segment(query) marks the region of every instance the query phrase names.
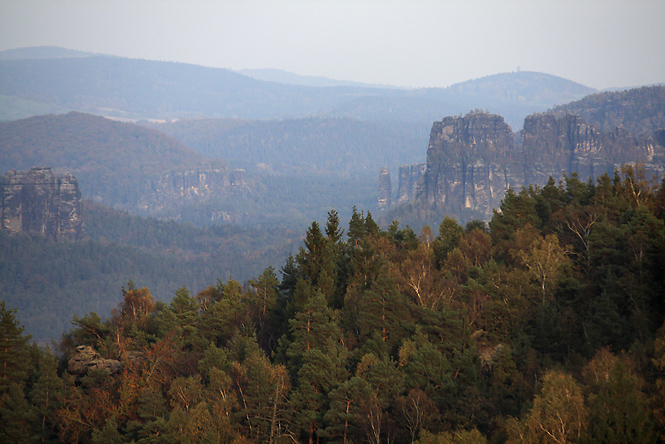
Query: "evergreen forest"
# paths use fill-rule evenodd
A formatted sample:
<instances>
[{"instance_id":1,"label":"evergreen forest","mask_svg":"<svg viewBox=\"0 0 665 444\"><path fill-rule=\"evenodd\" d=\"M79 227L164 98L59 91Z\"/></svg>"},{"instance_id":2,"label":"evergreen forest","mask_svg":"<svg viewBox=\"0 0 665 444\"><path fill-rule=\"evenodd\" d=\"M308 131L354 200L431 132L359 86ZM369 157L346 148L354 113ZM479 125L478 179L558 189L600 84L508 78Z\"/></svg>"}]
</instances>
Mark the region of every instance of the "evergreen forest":
<instances>
[{"instance_id":1,"label":"evergreen forest","mask_svg":"<svg viewBox=\"0 0 665 444\"><path fill-rule=\"evenodd\" d=\"M195 294L182 286L169 303L156 300L142 282L129 282L121 289L123 300L111 313L92 313L72 318L72 327L53 348L37 346L18 321L18 311L3 301L0 306L0 442L33 443L357 443L386 444L503 443L665 443L665 183L649 179L640 167L626 167L585 183L574 174L539 187L510 190L489 223L474 220L463 226L450 217L417 232L396 222L382 230L369 212L353 210L348 226L342 226L338 213L331 209L326 220L309 225L302 247L277 269L270 266L246 283L219 279ZM85 350L95 354L83 369L75 363Z\"/></svg>"}]
</instances>

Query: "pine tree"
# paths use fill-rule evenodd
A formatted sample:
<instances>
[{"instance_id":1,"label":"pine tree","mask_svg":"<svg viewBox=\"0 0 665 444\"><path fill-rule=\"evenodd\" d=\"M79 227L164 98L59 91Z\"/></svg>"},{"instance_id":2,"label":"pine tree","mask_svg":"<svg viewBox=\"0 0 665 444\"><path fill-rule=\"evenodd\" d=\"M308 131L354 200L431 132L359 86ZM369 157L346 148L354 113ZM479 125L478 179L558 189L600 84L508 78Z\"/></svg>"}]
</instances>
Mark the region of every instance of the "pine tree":
<instances>
[{"instance_id":1,"label":"pine tree","mask_svg":"<svg viewBox=\"0 0 665 444\"><path fill-rule=\"evenodd\" d=\"M20 385L24 383L27 377L30 366L30 358L27 345L32 336L23 336L24 327L19 325L19 321L16 317L16 309L8 309L4 300L0 301L0 396L9 391L9 387L13 383Z\"/></svg>"},{"instance_id":2,"label":"pine tree","mask_svg":"<svg viewBox=\"0 0 665 444\"><path fill-rule=\"evenodd\" d=\"M376 396L368 382L358 377L353 377L330 392L329 397L331 402L329 411L324 416L326 427L319 435L344 444L360 441L367 438L365 432L367 427L378 423L380 411L376 409Z\"/></svg>"},{"instance_id":3,"label":"pine tree","mask_svg":"<svg viewBox=\"0 0 665 444\"><path fill-rule=\"evenodd\" d=\"M257 338L262 347L267 350L274 349L276 345L278 332L278 322L276 318L277 302L278 295L277 288L279 282L272 267L267 267L257 279L250 280L249 284L252 289L251 311L253 320L258 329Z\"/></svg>"},{"instance_id":4,"label":"pine tree","mask_svg":"<svg viewBox=\"0 0 665 444\"><path fill-rule=\"evenodd\" d=\"M327 221L325 231L326 236L329 241L336 244L341 242L344 231L341 227L339 217L337 211L331 209L328 213Z\"/></svg>"},{"instance_id":5,"label":"pine tree","mask_svg":"<svg viewBox=\"0 0 665 444\"><path fill-rule=\"evenodd\" d=\"M463 233L462 227L459 226L455 219L446 216L439 226L439 235L434 239L432 247L435 258L435 261L438 267L441 267L448 254L458 245Z\"/></svg>"},{"instance_id":6,"label":"pine tree","mask_svg":"<svg viewBox=\"0 0 665 444\"><path fill-rule=\"evenodd\" d=\"M192 297L187 289L184 287L177 290L175 296L167 307L157 315L156 323L159 327L160 334L163 337L170 333L174 334L174 339L178 340L180 347L189 350L201 350L207 345L208 341L198 335L198 329L200 321L199 312L199 304L196 298Z\"/></svg>"},{"instance_id":7,"label":"pine tree","mask_svg":"<svg viewBox=\"0 0 665 444\"><path fill-rule=\"evenodd\" d=\"M40 434L38 412L26 399L22 385L13 381L6 389L5 393L0 398L0 441L10 443L37 443L40 439Z\"/></svg>"},{"instance_id":8,"label":"pine tree","mask_svg":"<svg viewBox=\"0 0 665 444\"><path fill-rule=\"evenodd\" d=\"M40 428L39 435L42 442L52 442L56 437L56 433L54 419L54 412L62 405L64 394L64 383L57 373L57 363L55 358L51 353L49 348L40 354L39 365L39 376L31 391L31 401L34 406Z\"/></svg>"},{"instance_id":9,"label":"pine tree","mask_svg":"<svg viewBox=\"0 0 665 444\"><path fill-rule=\"evenodd\" d=\"M359 246L362 239L366 238L366 232L365 219L363 213L358 213L356 208L354 205L353 209L352 216L349 223L349 228L348 233L349 243L352 248Z\"/></svg>"}]
</instances>

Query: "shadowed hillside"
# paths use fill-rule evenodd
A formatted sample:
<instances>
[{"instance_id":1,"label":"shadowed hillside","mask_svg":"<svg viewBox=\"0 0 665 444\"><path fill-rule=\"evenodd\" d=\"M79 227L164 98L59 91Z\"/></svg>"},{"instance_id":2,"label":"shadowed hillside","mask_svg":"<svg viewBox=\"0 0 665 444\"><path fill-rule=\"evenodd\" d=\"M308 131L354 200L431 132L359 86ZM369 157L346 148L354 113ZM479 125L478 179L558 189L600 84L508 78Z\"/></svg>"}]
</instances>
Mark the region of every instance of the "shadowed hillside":
<instances>
[{"instance_id":1,"label":"shadowed hillside","mask_svg":"<svg viewBox=\"0 0 665 444\"><path fill-rule=\"evenodd\" d=\"M51 166L56 173L69 172L75 175L79 181L84 196L96 199L111 205L122 205L136 200L136 193L145 187L146 181L171 171L207 167L211 166L209 162L175 139L153 130L96 116L74 112L64 115L39 116L11 122L0 122L0 170L26 170L33 166ZM225 168L223 162L217 161L213 166Z\"/></svg>"}]
</instances>

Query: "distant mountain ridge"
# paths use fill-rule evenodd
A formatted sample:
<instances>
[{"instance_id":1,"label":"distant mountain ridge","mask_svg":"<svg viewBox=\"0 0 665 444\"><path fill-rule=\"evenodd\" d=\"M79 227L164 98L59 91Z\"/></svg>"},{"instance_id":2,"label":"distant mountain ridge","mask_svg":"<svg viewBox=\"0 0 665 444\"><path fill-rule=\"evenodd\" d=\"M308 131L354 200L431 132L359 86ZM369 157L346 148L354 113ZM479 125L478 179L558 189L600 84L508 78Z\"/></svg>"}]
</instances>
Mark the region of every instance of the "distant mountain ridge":
<instances>
[{"instance_id":1,"label":"distant mountain ridge","mask_svg":"<svg viewBox=\"0 0 665 444\"><path fill-rule=\"evenodd\" d=\"M27 49L5 52L5 61L0 56L0 120L14 119L46 112L64 112L72 110L128 119L164 119L206 117L260 119L311 117L349 117L361 120L431 122L447 115L463 114L474 109L482 109L501 114L514 127L519 127L526 115L545 110L555 105L582 98L594 90L564 79L539 73L506 73L462 83L446 88L405 89L359 84L321 87L279 83L272 81L258 80L230 70L178 63L143 60L105 56L71 57L78 54L55 48ZM280 73L291 79L303 83L306 77ZM316 83L322 79L308 79Z\"/></svg>"},{"instance_id":2,"label":"distant mountain ridge","mask_svg":"<svg viewBox=\"0 0 665 444\"><path fill-rule=\"evenodd\" d=\"M54 46L41 46L39 47L30 47L18 48L0 51L0 60L34 59L47 59L66 58L87 57L97 55L96 53L75 50Z\"/></svg>"},{"instance_id":3,"label":"distant mountain ridge","mask_svg":"<svg viewBox=\"0 0 665 444\"><path fill-rule=\"evenodd\" d=\"M321 76L305 76L279 69L274 69L267 68L263 69L246 69L238 70L239 73L253 78L259 80L267 81L285 84L316 87L327 87L346 86L350 87L398 89L407 89L396 86L388 85L372 84L368 83L344 80L339 80Z\"/></svg>"},{"instance_id":4,"label":"distant mountain ridge","mask_svg":"<svg viewBox=\"0 0 665 444\"><path fill-rule=\"evenodd\" d=\"M525 103L535 103L543 105L550 103L563 104L597 92L597 90L560 77L544 73L524 71L501 73L459 83L450 86L445 89L480 97L509 100Z\"/></svg>"}]
</instances>

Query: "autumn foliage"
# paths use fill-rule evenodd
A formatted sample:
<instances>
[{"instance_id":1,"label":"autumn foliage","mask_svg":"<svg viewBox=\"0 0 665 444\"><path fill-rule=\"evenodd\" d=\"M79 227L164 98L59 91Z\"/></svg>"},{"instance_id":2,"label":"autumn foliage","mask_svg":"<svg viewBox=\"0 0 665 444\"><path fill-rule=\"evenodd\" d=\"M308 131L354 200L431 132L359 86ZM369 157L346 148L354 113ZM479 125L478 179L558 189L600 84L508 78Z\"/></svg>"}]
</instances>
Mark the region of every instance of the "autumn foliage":
<instances>
[{"instance_id":1,"label":"autumn foliage","mask_svg":"<svg viewBox=\"0 0 665 444\"><path fill-rule=\"evenodd\" d=\"M345 235L333 210L324 227L312 222L299 253L285 261L279 278L272 267L246 283L221 280L195 295L182 287L168 304L154 301L149 289L127 284L118 307L106 320L94 313L75 319L56 356L29 343L12 310L3 303L0 312L0 442L138 443L422 443L590 443L663 442L665 438L665 186L647 180L639 168L628 167L584 184L573 174L562 182L510 192L488 225L478 220L463 226L446 217L437 229L425 228L419 233L396 222L383 231L368 213L354 211ZM122 368L114 373L97 370L70 375L66 361L80 344L93 347L103 358L120 360Z\"/></svg>"}]
</instances>

